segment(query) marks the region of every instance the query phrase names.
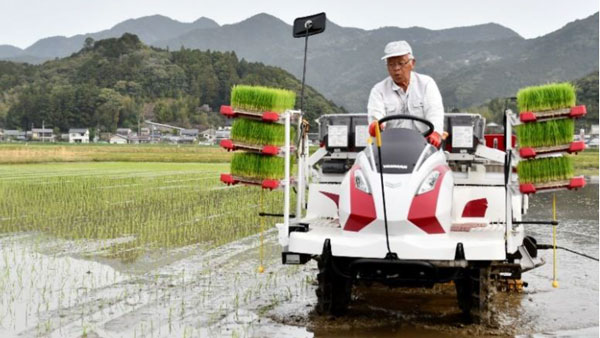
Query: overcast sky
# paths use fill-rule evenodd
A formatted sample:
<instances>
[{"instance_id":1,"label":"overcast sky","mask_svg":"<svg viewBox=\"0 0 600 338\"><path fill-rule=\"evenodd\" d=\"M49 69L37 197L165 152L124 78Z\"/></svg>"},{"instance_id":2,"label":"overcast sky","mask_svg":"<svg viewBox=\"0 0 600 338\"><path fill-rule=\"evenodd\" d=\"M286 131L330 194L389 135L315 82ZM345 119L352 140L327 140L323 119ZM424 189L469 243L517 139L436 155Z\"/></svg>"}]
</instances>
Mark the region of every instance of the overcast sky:
<instances>
[{"instance_id":1,"label":"overcast sky","mask_svg":"<svg viewBox=\"0 0 600 338\"><path fill-rule=\"evenodd\" d=\"M410 27L417 26L433 29L439 29L495 22L512 29L525 38L534 38L556 30L573 20L586 18L599 10L599 0L378 0L297 0L293 1L275 0L213 0L209 1L193 0L6 0L0 0L0 44L10 44L24 49L41 38L58 35L69 36L107 29L126 19L159 14L184 22L190 22L202 16L210 18L222 25L238 22L261 12L269 13L291 24L294 18L325 11L330 20L342 26L372 29L384 26Z\"/></svg>"}]
</instances>

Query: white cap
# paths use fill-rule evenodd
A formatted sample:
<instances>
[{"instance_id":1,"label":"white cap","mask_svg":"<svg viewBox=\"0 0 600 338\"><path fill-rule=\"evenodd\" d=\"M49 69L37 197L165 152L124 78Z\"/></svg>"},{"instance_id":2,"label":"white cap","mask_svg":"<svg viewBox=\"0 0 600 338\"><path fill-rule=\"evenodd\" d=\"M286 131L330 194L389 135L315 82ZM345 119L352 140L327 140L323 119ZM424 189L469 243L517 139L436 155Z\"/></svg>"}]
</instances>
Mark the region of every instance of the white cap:
<instances>
[{"instance_id":1,"label":"white cap","mask_svg":"<svg viewBox=\"0 0 600 338\"><path fill-rule=\"evenodd\" d=\"M403 40L399 41L394 41L387 44L384 50L385 55L380 59L384 60L391 57L400 56L408 54L412 54L412 50L410 46L406 41Z\"/></svg>"}]
</instances>

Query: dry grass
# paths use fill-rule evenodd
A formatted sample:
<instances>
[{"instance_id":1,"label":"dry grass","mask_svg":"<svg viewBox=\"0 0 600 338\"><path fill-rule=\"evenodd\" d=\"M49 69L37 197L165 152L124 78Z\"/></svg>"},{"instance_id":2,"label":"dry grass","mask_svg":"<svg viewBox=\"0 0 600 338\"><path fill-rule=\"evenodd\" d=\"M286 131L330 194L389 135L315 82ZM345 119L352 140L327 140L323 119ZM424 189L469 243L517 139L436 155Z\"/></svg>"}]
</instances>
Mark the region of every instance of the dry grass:
<instances>
[{"instance_id":1,"label":"dry grass","mask_svg":"<svg viewBox=\"0 0 600 338\"><path fill-rule=\"evenodd\" d=\"M175 145L102 145L36 144L0 144L0 164L15 164L61 162L189 162L222 163L231 161L231 154L217 146Z\"/></svg>"}]
</instances>

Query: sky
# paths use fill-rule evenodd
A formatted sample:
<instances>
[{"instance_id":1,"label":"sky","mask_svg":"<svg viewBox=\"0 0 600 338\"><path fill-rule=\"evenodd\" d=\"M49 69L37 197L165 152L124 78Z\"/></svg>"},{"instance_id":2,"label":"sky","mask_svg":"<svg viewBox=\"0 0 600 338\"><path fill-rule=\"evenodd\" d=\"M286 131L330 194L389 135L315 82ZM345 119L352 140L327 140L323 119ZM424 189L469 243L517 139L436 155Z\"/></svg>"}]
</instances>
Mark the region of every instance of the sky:
<instances>
[{"instance_id":1,"label":"sky","mask_svg":"<svg viewBox=\"0 0 600 338\"><path fill-rule=\"evenodd\" d=\"M182 22L191 22L202 16L211 18L221 25L239 22L253 15L264 12L275 16L290 24L298 17L326 11L328 19L341 26L374 29L386 26L409 27L418 26L431 29L440 29L481 24L492 22L500 24L513 30L525 38L535 38L559 29L569 22L590 16L599 10L599 0L415 0L411 1L401 0L303 0L299 1L269 0L96 0L0 0L0 45L5 44L26 48L41 38L59 35L66 36L101 31L127 19L160 14Z\"/></svg>"}]
</instances>

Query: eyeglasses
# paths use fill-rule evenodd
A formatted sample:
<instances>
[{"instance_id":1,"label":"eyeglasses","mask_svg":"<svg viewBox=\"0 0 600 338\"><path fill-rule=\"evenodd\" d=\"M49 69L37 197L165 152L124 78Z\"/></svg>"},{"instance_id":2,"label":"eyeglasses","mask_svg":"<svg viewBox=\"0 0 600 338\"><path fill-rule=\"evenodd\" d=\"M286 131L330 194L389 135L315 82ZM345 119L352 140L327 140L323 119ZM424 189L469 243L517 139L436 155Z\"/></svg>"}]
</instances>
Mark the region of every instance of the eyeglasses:
<instances>
[{"instance_id":1,"label":"eyeglasses","mask_svg":"<svg viewBox=\"0 0 600 338\"><path fill-rule=\"evenodd\" d=\"M387 62L387 66L390 68L394 68L397 66L399 67L403 67L411 61L414 59L409 59L404 61L391 62Z\"/></svg>"}]
</instances>

